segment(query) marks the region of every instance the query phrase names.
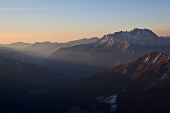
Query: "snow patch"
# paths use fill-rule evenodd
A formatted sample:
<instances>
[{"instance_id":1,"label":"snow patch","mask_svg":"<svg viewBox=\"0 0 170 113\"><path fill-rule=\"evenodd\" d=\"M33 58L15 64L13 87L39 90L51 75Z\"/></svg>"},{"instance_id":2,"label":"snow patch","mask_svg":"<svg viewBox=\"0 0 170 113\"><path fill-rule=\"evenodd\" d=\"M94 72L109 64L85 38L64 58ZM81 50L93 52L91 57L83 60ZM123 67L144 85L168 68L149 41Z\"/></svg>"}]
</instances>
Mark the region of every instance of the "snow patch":
<instances>
[{"instance_id":1,"label":"snow patch","mask_svg":"<svg viewBox=\"0 0 170 113\"><path fill-rule=\"evenodd\" d=\"M116 101L117 97L116 93L115 95L110 96L105 98L102 96L96 98L96 100L102 103L105 103L110 104L110 112L116 111L117 109Z\"/></svg>"},{"instance_id":2,"label":"snow patch","mask_svg":"<svg viewBox=\"0 0 170 113\"><path fill-rule=\"evenodd\" d=\"M144 60L144 62L148 62L150 58L149 56L145 58L147 59Z\"/></svg>"},{"instance_id":3,"label":"snow patch","mask_svg":"<svg viewBox=\"0 0 170 113\"><path fill-rule=\"evenodd\" d=\"M107 44L107 45L105 46L110 47L114 44L114 40L110 40Z\"/></svg>"},{"instance_id":4,"label":"snow patch","mask_svg":"<svg viewBox=\"0 0 170 113\"><path fill-rule=\"evenodd\" d=\"M157 59L161 56L161 52L152 62L153 66L157 61L158 64Z\"/></svg>"},{"instance_id":5,"label":"snow patch","mask_svg":"<svg viewBox=\"0 0 170 113\"><path fill-rule=\"evenodd\" d=\"M107 35L100 41L100 44L102 44L108 41L109 39Z\"/></svg>"}]
</instances>

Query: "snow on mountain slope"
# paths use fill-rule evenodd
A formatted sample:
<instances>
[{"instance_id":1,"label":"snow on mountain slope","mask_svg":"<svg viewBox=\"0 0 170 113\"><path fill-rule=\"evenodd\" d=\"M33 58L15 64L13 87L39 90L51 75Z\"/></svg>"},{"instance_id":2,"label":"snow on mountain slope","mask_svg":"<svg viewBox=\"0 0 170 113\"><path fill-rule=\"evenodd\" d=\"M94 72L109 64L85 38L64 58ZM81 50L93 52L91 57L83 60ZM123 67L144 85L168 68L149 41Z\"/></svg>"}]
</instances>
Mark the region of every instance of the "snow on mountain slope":
<instances>
[{"instance_id":1,"label":"snow on mountain slope","mask_svg":"<svg viewBox=\"0 0 170 113\"><path fill-rule=\"evenodd\" d=\"M103 47L107 48L114 47L115 44L125 42L129 44L130 45L138 45L142 46L151 45L156 45L158 46L162 44L164 45L168 43L170 42L168 39L163 38L158 37L155 33L148 29L142 29L134 28L134 29L128 32L129 31L124 31L116 32L113 34L104 35L102 39L96 42L95 47L105 46ZM166 41L168 40L168 42Z\"/></svg>"}]
</instances>

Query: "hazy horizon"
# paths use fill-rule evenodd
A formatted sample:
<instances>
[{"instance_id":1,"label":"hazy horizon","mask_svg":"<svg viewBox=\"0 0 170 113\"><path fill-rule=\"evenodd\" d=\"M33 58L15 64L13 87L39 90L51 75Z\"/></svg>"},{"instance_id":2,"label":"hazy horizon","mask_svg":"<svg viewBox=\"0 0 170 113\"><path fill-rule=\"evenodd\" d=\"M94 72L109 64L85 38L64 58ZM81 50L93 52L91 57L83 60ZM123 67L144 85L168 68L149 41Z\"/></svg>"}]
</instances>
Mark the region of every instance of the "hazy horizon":
<instances>
[{"instance_id":1,"label":"hazy horizon","mask_svg":"<svg viewBox=\"0 0 170 113\"><path fill-rule=\"evenodd\" d=\"M55 41L45 40L41 41L29 42L20 41L16 41L9 43L0 43L1 44L7 44L20 43L26 43L30 44L39 43L47 42L54 43L67 43L73 41L75 41L83 39L87 39L94 38L95 36L92 37L80 38L79 38L71 40L65 41ZM107 34L103 34L101 37L97 37L98 38L100 39L101 38L105 35L109 34L110 33L105 33ZM112 34L116 32L123 31L124 31L124 32L128 30L118 30L120 31L116 31L112 33ZM169 37L170 35L165 35L167 36L162 36L163 37ZM155 33L154 30L153 32ZM145 29L144 27L143 29ZM136 28L137 28L137 27L136 26ZM140 28L139 27L139 29L140 29ZM132 29L131 28L131 30L132 30ZM130 32L130 31L129 30L129 32ZM157 35L157 34L156 33L156 35ZM158 36L159 36L159 35L158 34ZM161 37L161 36L160 36L160 37Z\"/></svg>"},{"instance_id":2,"label":"hazy horizon","mask_svg":"<svg viewBox=\"0 0 170 113\"><path fill-rule=\"evenodd\" d=\"M129 1L125 0L110 0L104 1L100 0L96 1L92 1L88 0L84 1L72 0L73 1L65 0L29 0L30 1L24 0L7 0L3 1L0 1L0 35L0 44L6 44L18 42L32 43L48 41L53 42L67 42L84 38L99 37L100 39L103 35L120 31L129 31L134 28L146 28L151 30L159 36L170 36L170 25L169 21L170 15L170 1L166 0L149 0L137 1L133 0Z\"/></svg>"},{"instance_id":3,"label":"hazy horizon","mask_svg":"<svg viewBox=\"0 0 170 113\"><path fill-rule=\"evenodd\" d=\"M29 42L25 42L21 41L9 43L0 43L1 44L8 44L21 43L25 43L29 44L40 43L46 42L55 43L66 43L74 41L76 41L84 39L89 39L94 38L96 37L92 37L88 38L81 38L77 39L64 42L60 42L54 41L56 42L49 41L47 40L43 41ZM98 38L97 36L96 38Z\"/></svg>"}]
</instances>

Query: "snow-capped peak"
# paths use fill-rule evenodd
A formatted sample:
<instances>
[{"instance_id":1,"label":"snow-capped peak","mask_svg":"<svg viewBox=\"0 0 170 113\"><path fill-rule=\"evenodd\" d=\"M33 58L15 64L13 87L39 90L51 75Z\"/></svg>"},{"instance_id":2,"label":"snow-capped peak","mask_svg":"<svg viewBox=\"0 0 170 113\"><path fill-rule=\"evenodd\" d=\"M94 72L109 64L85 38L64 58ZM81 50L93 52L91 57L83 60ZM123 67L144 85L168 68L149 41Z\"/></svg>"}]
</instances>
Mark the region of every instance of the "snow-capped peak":
<instances>
[{"instance_id":1,"label":"snow-capped peak","mask_svg":"<svg viewBox=\"0 0 170 113\"><path fill-rule=\"evenodd\" d=\"M162 43L163 42L167 42L163 40L166 40L164 39L163 39L157 36L155 33L148 29L144 29L134 28L133 30L129 31L122 31L116 32L112 34L105 35L99 40L95 43L95 47L102 47L103 45L103 48L109 48L113 47L117 44L119 43L119 44L123 42L125 42L132 45L138 45L142 46L149 45L158 45Z\"/></svg>"}]
</instances>

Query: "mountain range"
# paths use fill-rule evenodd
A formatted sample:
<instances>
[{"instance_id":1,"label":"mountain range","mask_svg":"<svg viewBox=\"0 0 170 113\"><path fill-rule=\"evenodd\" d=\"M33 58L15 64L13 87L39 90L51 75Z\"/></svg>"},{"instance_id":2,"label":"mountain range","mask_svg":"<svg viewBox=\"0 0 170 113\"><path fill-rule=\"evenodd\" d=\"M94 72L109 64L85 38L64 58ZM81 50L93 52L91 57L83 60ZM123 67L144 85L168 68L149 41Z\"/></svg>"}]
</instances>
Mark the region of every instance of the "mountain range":
<instances>
[{"instance_id":1,"label":"mountain range","mask_svg":"<svg viewBox=\"0 0 170 113\"><path fill-rule=\"evenodd\" d=\"M42 61L41 65L45 66L54 70L59 70L59 73L60 72L64 70L70 70L66 72L64 73L68 75L70 74L72 75L83 76L89 76L99 70L113 66L117 66L116 65L128 63L143 55L153 51L158 51L169 55L170 53L169 49L170 45L170 38L160 37L158 37L155 33L148 29L140 29L136 28L130 31L122 31L111 34L104 35L103 37L94 43L81 45L71 46L73 47L62 48L52 53L46 60ZM86 74L89 73L88 75Z\"/></svg>"},{"instance_id":2,"label":"mountain range","mask_svg":"<svg viewBox=\"0 0 170 113\"><path fill-rule=\"evenodd\" d=\"M30 55L36 57L44 58L50 55L52 52L64 47L70 47L76 45L84 44L93 43L97 41L99 39L96 37L94 37L89 39L85 38L81 39L72 41L65 43L61 43L55 42L53 43L48 41L46 42L37 42L33 44L20 42L9 44L3 44L2 46L8 47L12 48L17 51L23 53L27 55Z\"/></svg>"},{"instance_id":3,"label":"mountain range","mask_svg":"<svg viewBox=\"0 0 170 113\"><path fill-rule=\"evenodd\" d=\"M111 113L109 112L116 113L116 112L123 113L163 113L161 112L170 113L170 90L169 92L170 84L170 53L169 49L170 45L170 37L158 37L155 33L148 29L140 29L136 28L130 31L121 31L105 35L101 39L95 38L78 40L66 43L39 42L32 44L20 42L6 45L2 44L0 46L0 79L1 83L0 90L0 112L4 113L8 112L12 113L21 112L27 113L32 112L65 113Z\"/></svg>"},{"instance_id":4,"label":"mountain range","mask_svg":"<svg viewBox=\"0 0 170 113\"><path fill-rule=\"evenodd\" d=\"M159 113L163 112L168 113L170 112L169 106L170 108L170 96L169 98L170 90L169 92L170 84L170 57L162 53L156 51L145 55L128 64L124 64L109 68L96 73L93 76L79 80L64 88L51 93L45 95L41 97L39 101L39 105L43 106L46 110L53 112L77 113L77 112L86 113L98 113L96 112L105 113L113 112L124 113L152 113L150 112Z\"/></svg>"}]
</instances>

